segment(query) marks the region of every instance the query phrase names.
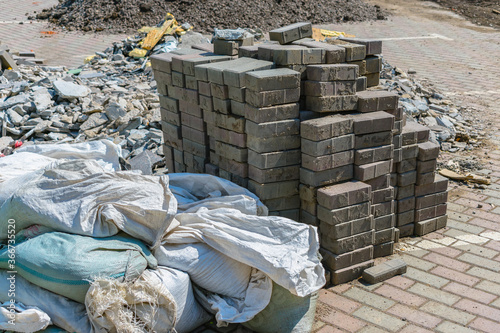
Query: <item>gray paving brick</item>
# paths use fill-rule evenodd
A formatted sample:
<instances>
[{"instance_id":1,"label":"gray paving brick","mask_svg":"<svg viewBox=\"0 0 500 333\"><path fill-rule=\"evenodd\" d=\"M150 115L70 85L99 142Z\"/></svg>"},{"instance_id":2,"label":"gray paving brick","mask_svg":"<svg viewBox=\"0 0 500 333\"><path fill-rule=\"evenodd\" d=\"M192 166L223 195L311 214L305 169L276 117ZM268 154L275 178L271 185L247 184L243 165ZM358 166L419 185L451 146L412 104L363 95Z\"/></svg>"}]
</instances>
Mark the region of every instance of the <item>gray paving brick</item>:
<instances>
[{"instance_id":1,"label":"gray paving brick","mask_svg":"<svg viewBox=\"0 0 500 333\"><path fill-rule=\"evenodd\" d=\"M272 152L266 153L259 153L249 149L248 154L248 162L249 164L261 169L275 168L298 164L300 162L301 154L300 148L293 150Z\"/></svg>"},{"instance_id":2,"label":"gray paving brick","mask_svg":"<svg viewBox=\"0 0 500 333\"><path fill-rule=\"evenodd\" d=\"M353 134L346 135L329 139L320 141L313 141L305 139L301 139L301 147L302 151L306 152L312 156L321 156L340 152L350 150L354 148L354 138L355 138Z\"/></svg>"},{"instance_id":3,"label":"gray paving brick","mask_svg":"<svg viewBox=\"0 0 500 333\"><path fill-rule=\"evenodd\" d=\"M256 123L262 123L282 120L298 118L299 116L299 103L292 103L290 104L286 104L267 107L261 108L257 108L249 104L245 104L245 117L250 120Z\"/></svg>"},{"instance_id":4,"label":"gray paving brick","mask_svg":"<svg viewBox=\"0 0 500 333\"><path fill-rule=\"evenodd\" d=\"M421 296L443 303L447 305L452 305L458 301L460 297L455 295L420 283L416 283L411 287L407 290ZM434 283L428 283L432 285L437 284L436 286L442 283L435 283L438 281L434 280L429 280ZM412 271L413 272L416 270L409 268L408 272Z\"/></svg>"},{"instance_id":5,"label":"gray paving brick","mask_svg":"<svg viewBox=\"0 0 500 333\"><path fill-rule=\"evenodd\" d=\"M301 168L300 171L300 179L302 183L315 187L320 186L333 184L352 179L353 175L353 166L351 165L344 166L328 170L316 172L307 169Z\"/></svg>"},{"instance_id":6,"label":"gray paving brick","mask_svg":"<svg viewBox=\"0 0 500 333\"><path fill-rule=\"evenodd\" d=\"M321 141L353 133L353 122L350 116L333 115L305 121L301 122L301 137L313 141Z\"/></svg>"}]
</instances>

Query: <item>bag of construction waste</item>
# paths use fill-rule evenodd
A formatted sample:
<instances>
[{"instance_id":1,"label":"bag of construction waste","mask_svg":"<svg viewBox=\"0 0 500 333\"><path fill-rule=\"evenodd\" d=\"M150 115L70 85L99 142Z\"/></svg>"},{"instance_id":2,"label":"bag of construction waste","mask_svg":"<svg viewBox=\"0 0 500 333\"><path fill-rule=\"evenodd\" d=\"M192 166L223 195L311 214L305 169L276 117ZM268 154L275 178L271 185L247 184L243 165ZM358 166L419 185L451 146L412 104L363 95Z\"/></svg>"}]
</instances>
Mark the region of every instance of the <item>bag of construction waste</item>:
<instances>
[{"instance_id":1,"label":"bag of construction waste","mask_svg":"<svg viewBox=\"0 0 500 333\"><path fill-rule=\"evenodd\" d=\"M15 221L17 230L21 230L35 224L51 228L58 231L95 237L109 237L122 231L154 247L158 245L163 237L176 225L172 223L176 208L176 201L169 189L167 177L144 176L130 171L119 172L107 171L94 160L65 160L52 163L43 168L3 183L0 189L0 197L5 200L0 202L0 214L5 222L0 224L0 241L7 239L8 219Z\"/></svg>"},{"instance_id":2,"label":"bag of construction waste","mask_svg":"<svg viewBox=\"0 0 500 333\"><path fill-rule=\"evenodd\" d=\"M130 237L118 236L97 239L97 238L57 232L49 232L25 241L16 245L14 256L16 260L12 261L13 249L3 245L0 249L0 269L11 269L14 264L18 274L33 284L78 302L83 303L91 281L97 278L110 278L122 281L133 281L141 275L146 268L156 268L158 262L145 245L139 241Z\"/></svg>"},{"instance_id":3,"label":"bag of construction waste","mask_svg":"<svg viewBox=\"0 0 500 333\"><path fill-rule=\"evenodd\" d=\"M69 332L84 333L93 333L95 332L88 318L84 304L81 304L37 286L31 283L18 274L12 274L0 269L0 302L10 302L12 298L12 290L11 285L15 286L15 301L30 306L35 306L49 316L53 324Z\"/></svg>"},{"instance_id":4,"label":"bag of construction waste","mask_svg":"<svg viewBox=\"0 0 500 333\"><path fill-rule=\"evenodd\" d=\"M159 266L157 270L146 270L135 282L122 282L112 279L99 279L93 282L86 296L85 302L90 320L96 329L105 332L173 332L188 333L212 318L195 300L190 279L187 273L171 268Z\"/></svg>"},{"instance_id":5,"label":"bag of construction waste","mask_svg":"<svg viewBox=\"0 0 500 333\"><path fill-rule=\"evenodd\" d=\"M3 187L3 183L9 180L26 174L42 168L55 161L56 159L38 154L34 153L26 152L9 155L0 158L0 183Z\"/></svg>"},{"instance_id":6,"label":"bag of construction waste","mask_svg":"<svg viewBox=\"0 0 500 333\"><path fill-rule=\"evenodd\" d=\"M219 326L224 326L228 323L240 323L249 321L269 304L272 292L272 280L290 293L302 297L308 297L322 287L325 283L324 270L320 263L318 235L314 227L294 222L282 217L249 215L232 208L221 208L215 209L199 208L196 212L177 214L175 218L180 224L164 240L163 247L154 252L162 261L163 250L174 244L204 243L213 249L239 263L252 268L249 284L245 298L232 297L214 293L209 290L197 294L202 304L214 313ZM216 274L209 271L204 274ZM220 255L218 260L225 260ZM224 197L218 199L223 201Z\"/></svg>"}]
</instances>

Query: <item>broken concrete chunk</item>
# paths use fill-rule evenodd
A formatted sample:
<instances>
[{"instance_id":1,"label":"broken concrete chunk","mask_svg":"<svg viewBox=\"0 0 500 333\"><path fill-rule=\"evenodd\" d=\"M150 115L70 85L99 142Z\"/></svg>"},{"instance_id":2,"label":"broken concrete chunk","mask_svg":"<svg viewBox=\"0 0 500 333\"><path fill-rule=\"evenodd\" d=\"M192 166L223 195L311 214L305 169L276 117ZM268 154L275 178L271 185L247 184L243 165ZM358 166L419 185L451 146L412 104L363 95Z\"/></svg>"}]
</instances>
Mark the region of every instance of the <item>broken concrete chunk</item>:
<instances>
[{"instance_id":1,"label":"broken concrete chunk","mask_svg":"<svg viewBox=\"0 0 500 333\"><path fill-rule=\"evenodd\" d=\"M133 170L141 170L143 175L151 175L153 167L159 163L163 161L163 159L157 155L148 150L144 151L133 158L129 160L129 162Z\"/></svg>"},{"instance_id":2,"label":"broken concrete chunk","mask_svg":"<svg viewBox=\"0 0 500 333\"><path fill-rule=\"evenodd\" d=\"M89 118L81 125L80 130L83 131L97 127L104 124L108 121L108 117L103 113L94 113L89 116Z\"/></svg>"},{"instance_id":3,"label":"broken concrete chunk","mask_svg":"<svg viewBox=\"0 0 500 333\"><path fill-rule=\"evenodd\" d=\"M364 280L371 284L379 283L392 277L398 275L406 273L407 267L406 263L400 259L392 259L394 260L387 261L383 263L364 270L362 276Z\"/></svg>"},{"instance_id":4,"label":"broken concrete chunk","mask_svg":"<svg viewBox=\"0 0 500 333\"><path fill-rule=\"evenodd\" d=\"M56 81L54 81L53 86L56 91L60 97L71 100L71 99L80 98L87 96L91 91L85 86L80 85L70 82L59 80Z\"/></svg>"}]
</instances>

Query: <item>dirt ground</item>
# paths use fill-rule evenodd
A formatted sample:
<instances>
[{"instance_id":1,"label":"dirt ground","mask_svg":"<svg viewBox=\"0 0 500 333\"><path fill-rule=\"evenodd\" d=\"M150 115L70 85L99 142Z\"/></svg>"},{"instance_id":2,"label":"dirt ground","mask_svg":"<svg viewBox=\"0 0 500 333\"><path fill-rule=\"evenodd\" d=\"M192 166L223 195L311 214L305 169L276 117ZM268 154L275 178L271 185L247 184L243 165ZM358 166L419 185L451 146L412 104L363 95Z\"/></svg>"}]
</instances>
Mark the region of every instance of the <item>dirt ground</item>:
<instances>
[{"instance_id":1,"label":"dirt ground","mask_svg":"<svg viewBox=\"0 0 500 333\"><path fill-rule=\"evenodd\" d=\"M496 0L432 0L435 2L467 18L476 24L485 26L496 27L500 27L500 1Z\"/></svg>"},{"instance_id":2,"label":"dirt ground","mask_svg":"<svg viewBox=\"0 0 500 333\"><path fill-rule=\"evenodd\" d=\"M206 0L202 1L188 0L176 0L170 1L158 0L62 0L58 5L38 13L29 13L31 17L47 20L56 26L69 30L88 31L110 33L129 33L145 25L155 25L161 22L168 12L172 13L180 23L188 23L194 26L195 31L204 32L212 32L214 28L224 29L237 27L259 29L266 32L274 28L301 21L308 21L314 24L322 24L385 19L385 13L381 11L379 7L368 4L361 0L317 0L313 1L303 0L258 0L250 3L245 0Z\"/></svg>"}]
</instances>

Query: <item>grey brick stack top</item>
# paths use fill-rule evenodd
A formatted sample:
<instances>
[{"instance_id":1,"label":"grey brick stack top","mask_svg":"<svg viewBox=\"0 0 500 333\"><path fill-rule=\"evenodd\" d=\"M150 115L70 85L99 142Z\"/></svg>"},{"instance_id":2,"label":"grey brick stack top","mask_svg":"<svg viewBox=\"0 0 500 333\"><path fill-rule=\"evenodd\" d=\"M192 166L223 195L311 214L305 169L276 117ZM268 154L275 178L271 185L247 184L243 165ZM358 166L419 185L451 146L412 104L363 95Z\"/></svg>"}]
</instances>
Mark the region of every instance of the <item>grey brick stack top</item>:
<instances>
[{"instance_id":1,"label":"grey brick stack top","mask_svg":"<svg viewBox=\"0 0 500 333\"><path fill-rule=\"evenodd\" d=\"M390 91L365 89L378 84L382 47L381 41L355 38L318 42L311 39L310 23L301 23L277 29L271 33L272 42L250 45L215 42L213 46L214 53L206 52L213 49L205 46L150 57L160 96L165 159L170 172L205 172L230 180L254 192L269 209L271 215L279 215L318 227L324 264L331 273L331 282L337 284L359 277L365 268L372 266L374 258L392 254L399 237L426 234L446 225L447 180L435 173L440 146L429 141L429 129L412 121L407 122L402 109L398 107L398 96Z\"/></svg>"},{"instance_id":2,"label":"grey brick stack top","mask_svg":"<svg viewBox=\"0 0 500 333\"><path fill-rule=\"evenodd\" d=\"M269 208L271 215L280 215L296 220L300 219L299 211L300 201L298 196L300 159L299 151L300 145L300 126L298 101L300 97L300 73L289 69L282 68L247 73L245 77L246 93L246 122L247 144L249 152L249 181L248 188L262 199L264 204Z\"/></svg>"}]
</instances>

